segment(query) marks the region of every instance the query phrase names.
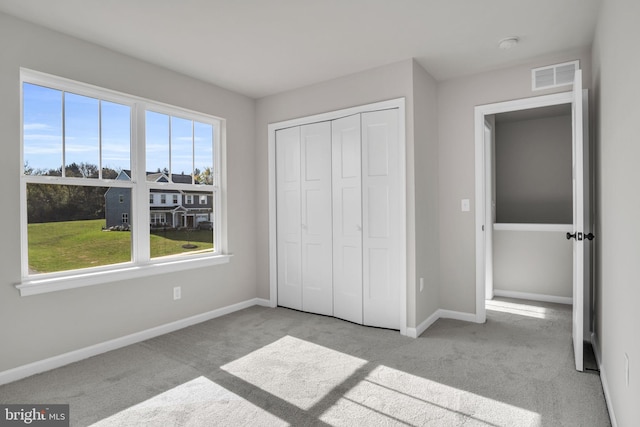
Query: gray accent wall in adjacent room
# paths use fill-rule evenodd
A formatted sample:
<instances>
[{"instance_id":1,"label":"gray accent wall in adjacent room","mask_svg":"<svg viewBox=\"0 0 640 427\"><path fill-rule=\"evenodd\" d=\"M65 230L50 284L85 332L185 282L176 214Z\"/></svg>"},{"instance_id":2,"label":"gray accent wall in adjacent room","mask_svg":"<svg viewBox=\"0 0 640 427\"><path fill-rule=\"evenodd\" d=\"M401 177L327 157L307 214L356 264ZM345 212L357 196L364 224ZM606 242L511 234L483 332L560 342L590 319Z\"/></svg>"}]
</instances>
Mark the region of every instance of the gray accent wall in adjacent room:
<instances>
[{"instance_id":1,"label":"gray accent wall in adjacent room","mask_svg":"<svg viewBox=\"0 0 640 427\"><path fill-rule=\"evenodd\" d=\"M501 115L496 116L495 168L496 172L496 223L529 223L572 224L572 134L570 106L566 106L569 114L558 116L513 121L500 119Z\"/></svg>"}]
</instances>

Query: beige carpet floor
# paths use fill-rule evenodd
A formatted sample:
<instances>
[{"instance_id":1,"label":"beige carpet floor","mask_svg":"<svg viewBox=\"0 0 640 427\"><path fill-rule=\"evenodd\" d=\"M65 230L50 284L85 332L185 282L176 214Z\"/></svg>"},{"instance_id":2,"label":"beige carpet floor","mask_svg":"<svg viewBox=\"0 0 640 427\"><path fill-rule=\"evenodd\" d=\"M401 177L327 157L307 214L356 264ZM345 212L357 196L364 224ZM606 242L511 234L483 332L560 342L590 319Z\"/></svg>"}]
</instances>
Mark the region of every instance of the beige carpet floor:
<instances>
[{"instance_id":1,"label":"beige carpet floor","mask_svg":"<svg viewBox=\"0 0 640 427\"><path fill-rule=\"evenodd\" d=\"M333 318L317 316L281 308L254 307L0 387L0 403L70 403L71 426L305 426L310 425L354 426L401 425L457 426L610 426L599 375L591 370L580 374L573 367L570 306L503 299L488 302L487 322L483 325L440 319L418 339L405 338L396 331L364 327Z\"/></svg>"}]
</instances>

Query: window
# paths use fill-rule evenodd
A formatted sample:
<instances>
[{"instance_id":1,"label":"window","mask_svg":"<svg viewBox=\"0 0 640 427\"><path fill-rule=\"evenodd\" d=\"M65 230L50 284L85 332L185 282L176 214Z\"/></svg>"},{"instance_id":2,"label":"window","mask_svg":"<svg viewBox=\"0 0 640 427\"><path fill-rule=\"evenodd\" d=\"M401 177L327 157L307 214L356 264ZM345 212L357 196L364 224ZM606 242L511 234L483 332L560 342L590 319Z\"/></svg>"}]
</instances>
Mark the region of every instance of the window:
<instances>
[{"instance_id":1,"label":"window","mask_svg":"<svg viewBox=\"0 0 640 427\"><path fill-rule=\"evenodd\" d=\"M207 203L207 196L205 195L200 195L199 201L200 205L206 205Z\"/></svg>"},{"instance_id":2,"label":"window","mask_svg":"<svg viewBox=\"0 0 640 427\"><path fill-rule=\"evenodd\" d=\"M155 213L151 213L150 223L153 225L165 225L166 223L166 213L161 213L153 212Z\"/></svg>"},{"instance_id":3,"label":"window","mask_svg":"<svg viewBox=\"0 0 640 427\"><path fill-rule=\"evenodd\" d=\"M219 156L223 121L217 118L36 72L21 69L22 113L21 231L23 236L21 291L46 285L48 276L54 279L61 276L82 277L86 268L107 273L123 273L123 265L164 264L179 259L193 260L196 264L180 264L180 268L205 262L211 264L227 261L221 251L220 225L213 230L196 230L191 209L160 207L167 204L167 192L172 194L173 204L178 205L180 192L198 190L214 201L205 208L218 226L221 204ZM162 232L155 232L149 225L166 224ZM160 193L160 205L154 207L154 193ZM27 294L47 291L28 290ZM144 158L132 153L147 153ZM147 194L149 203L144 202Z\"/></svg>"},{"instance_id":4,"label":"window","mask_svg":"<svg viewBox=\"0 0 640 427\"><path fill-rule=\"evenodd\" d=\"M192 205L190 204L194 204L193 199L193 195L186 195L185 198L185 204Z\"/></svg>"}]
</instances>

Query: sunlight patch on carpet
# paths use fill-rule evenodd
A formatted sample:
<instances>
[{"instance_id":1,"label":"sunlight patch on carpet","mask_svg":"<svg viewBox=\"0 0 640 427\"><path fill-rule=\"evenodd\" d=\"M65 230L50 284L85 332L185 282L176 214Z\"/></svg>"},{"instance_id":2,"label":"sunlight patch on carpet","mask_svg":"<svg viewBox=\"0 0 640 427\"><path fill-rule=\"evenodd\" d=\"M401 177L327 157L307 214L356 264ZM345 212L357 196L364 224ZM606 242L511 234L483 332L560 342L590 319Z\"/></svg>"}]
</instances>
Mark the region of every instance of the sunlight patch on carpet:
<instances>
[{"instance_id":1,"label":"sunlight patch on carpet","mask_svg":"<svg viewBox=\"0 0 640 427\"><path fill-rule=\"evenodd\" d=\"M495 311L542 319L546 319L548 312L547 308L531 305L494 300L486 300L486 310Z\"/></svg>"},{"instance_id":2,"label":"sunlight patch on carpet","mask_svg":"<svg viewBox=\"0 0 640 427\"><path fill-rule=\"evenodd\" d=\"M541 423L540 414L530 411L407 373L385 366L378 366L362 381L350 390L319 418L332 426L349 425L387 425L391 424L420 425L463 425L496 426L516 425L520 426L539 427Z\"/></svg>"},{"instance_id":3,"label":"sunlight patch on carpet","mask_svg":"<svg viewBox=\"0 0 640 427\"><path fill-rule=\"evenodd\" d=\"M269 425L290 425L284 421L204 377L200 376L102 420L92 425L96 427L133 426L173 426L241 425L248 420L259 420Z\"/></svg>"},{"instance_id":4,"label":"sunlight patch on carpet","mask_svg":"<svg viewBox=\"0 0 640 427\"><path fill-rule=\"evenodd\" d=\"M312 407L321 400L336 387L348 379L360 368L365 365L367 361L315 344L289 336L284 337L245 356L221 367L225 371L299 408L306 410Z\"/></svg>"}]
</instances>

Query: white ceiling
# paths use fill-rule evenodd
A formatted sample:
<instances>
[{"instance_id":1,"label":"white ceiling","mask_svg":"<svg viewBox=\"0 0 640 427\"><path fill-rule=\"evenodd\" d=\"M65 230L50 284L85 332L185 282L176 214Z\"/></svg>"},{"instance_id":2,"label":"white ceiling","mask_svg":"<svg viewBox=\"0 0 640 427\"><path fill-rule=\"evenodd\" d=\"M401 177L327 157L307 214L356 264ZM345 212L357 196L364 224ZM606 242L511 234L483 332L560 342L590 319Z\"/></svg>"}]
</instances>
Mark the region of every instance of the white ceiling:
<instances>
[{"instance_id":1,"label":"white ceiling","mask_svg":"<svg viewBox=\"0 0 640 427\"><path fill-rule=\"evenodd\" d=\"M98 0L0 0L0 11L109 48L217 85L257 98L414 57L431 75L440 80L517 64L551 53L587 48L591 45L600 0ZM509 50L497 49L498 40L517 35L521 41L516 48Z\"/></svg>"}]
</instances>

